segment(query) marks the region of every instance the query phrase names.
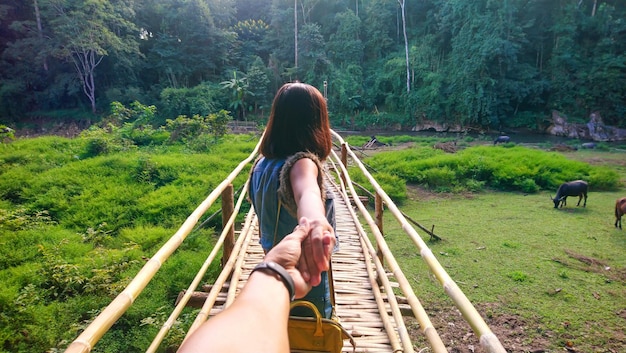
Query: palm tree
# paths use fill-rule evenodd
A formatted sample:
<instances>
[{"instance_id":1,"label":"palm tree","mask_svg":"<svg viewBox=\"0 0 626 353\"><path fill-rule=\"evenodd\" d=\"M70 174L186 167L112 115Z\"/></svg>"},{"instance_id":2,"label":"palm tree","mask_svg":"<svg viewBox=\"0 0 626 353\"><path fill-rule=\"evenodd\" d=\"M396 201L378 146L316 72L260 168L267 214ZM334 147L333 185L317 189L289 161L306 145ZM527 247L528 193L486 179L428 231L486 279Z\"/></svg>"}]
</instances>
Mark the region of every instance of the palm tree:
<instances>
[{"instance_id":1,"label":"palm tree","mask_svg":"<svg viewBox=\"0 0 626 353\"><path fill-rule=\"evenodd\" d=\"M237 78L237 73L235 70L233 73L233 78L229 80L223 81L220 83L223 89L227 89L232 91L232 100L230 104L230 108L235 112L236 116L240 116L242 121L246 119L245 113L246 111L246 97L254 95L253 93L248 90L248 85L247 78L243 77L241 78Z\"/></svg>"}]
</instances>

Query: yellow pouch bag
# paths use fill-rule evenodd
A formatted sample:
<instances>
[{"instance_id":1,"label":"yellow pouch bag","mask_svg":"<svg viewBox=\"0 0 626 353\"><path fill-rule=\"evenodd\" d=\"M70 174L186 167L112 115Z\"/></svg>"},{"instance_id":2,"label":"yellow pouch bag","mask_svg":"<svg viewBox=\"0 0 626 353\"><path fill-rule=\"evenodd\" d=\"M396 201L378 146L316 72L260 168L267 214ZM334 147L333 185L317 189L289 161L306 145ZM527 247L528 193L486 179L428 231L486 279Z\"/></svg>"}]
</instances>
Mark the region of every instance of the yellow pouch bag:
<instances>
[{"instance_id":1,"label":"yellow pouch bag","mask_svg":"<svg viewBox=\"0 0 626 353\"><path fill-rule=\"evenodd\" d=\"M310 302L302 300L297 300L291 303L291 308L299 306L303 306L307 307L313 311L315 317L305 317L289 316L288 331L290 348L291 352L304 353L340 353L343 347L344 339L349 339L355 352L355 342L352 336L343 328L339 322L333 319L322 318L320 313L316 306Z\"/></svg>"}]
</instances>

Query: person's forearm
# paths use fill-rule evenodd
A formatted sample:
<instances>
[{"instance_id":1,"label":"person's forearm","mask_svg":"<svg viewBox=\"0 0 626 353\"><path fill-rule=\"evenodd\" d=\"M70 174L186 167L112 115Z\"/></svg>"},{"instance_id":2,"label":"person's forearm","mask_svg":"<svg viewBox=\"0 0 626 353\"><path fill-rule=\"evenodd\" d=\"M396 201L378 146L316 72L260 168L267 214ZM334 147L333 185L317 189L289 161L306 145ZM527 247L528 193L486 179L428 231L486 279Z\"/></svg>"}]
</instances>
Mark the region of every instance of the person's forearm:
<instances>
[{"instance_id":1,"label":"person's forearm","mask_svg":"<svg viewBox=\"0 0 626 353\"><path fill-rule=\"evenodd\" d=\"M250 275L248 281L233 304L223 312L205 322L194 334L187 339L179 351L184 353L195 352L289 352L289 346L286 328L288 319L290 300L287 288L279 276L269 271L256 271ZM225 332L224 327L232 329Z\"/></svg>"},{"instance_id":2,"label":"person's forearm","mask_svg":"<svg viewBox=\"0 0 626 353\"><path fill-rule=\"evenodd\" d=\"M311 220L317 220L326 219L325 211L325 207L322 201L321 195L318 191L314 189L312 190L308 190L300 194L298 199L296 199L297 209L297 215L299 220L301 217L305 217Z\"/></svg>"}]
</instances>

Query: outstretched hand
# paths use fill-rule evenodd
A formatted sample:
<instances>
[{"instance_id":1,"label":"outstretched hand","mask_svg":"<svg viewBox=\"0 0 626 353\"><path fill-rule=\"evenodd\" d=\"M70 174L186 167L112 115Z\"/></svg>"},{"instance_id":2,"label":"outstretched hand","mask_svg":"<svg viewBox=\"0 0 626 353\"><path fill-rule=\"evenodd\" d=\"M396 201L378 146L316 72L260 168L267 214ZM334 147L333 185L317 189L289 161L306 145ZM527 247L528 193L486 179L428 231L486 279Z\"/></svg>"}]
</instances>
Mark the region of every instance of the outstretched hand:
<instances>
[{"instance_id":1,"label":"outstretched hand","mask_svg":"<svg viewBox=\"0 0 626 353\"><path fill-rule=\"evenodd\" d=\"M305 276L300 270L299 261L301 261L303 242L310 237L311 225L307 218L300 218L299 224L292 233L283 238L278 244L265 255L264 261L272 261L277 263L286 269L293 279L296 291L295 292L296 298L301 298L311 290L312 286L309 282L309 275Z\"/></svg>"},{"instance_id":2,"label":"outstretched hand","mask_svg":"<svg viewBox=\"0 0 626 353\"><path fill-rule=\"evenodd\" d=\"M302 254L298 266L304 277L312 286L318 285L321 281L321 273L328 270L333 248L334 248L336 241L333 228L325 219L311 221L309 226L310 228L309 235L302 244Z\"/></svg>"}]
</instances>

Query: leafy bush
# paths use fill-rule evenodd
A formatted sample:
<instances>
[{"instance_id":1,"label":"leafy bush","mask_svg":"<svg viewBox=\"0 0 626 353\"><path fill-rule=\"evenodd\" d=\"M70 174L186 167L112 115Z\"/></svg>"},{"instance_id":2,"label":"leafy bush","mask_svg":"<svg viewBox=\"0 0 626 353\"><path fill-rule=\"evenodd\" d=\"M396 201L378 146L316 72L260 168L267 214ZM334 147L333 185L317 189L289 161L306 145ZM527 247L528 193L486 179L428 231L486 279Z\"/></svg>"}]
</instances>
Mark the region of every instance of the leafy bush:
<instances>
[{"instance_id":1,"label":"leafy bush","mask_svg":"<svg viewBox=\"0 0 626 353\"><path fill-rule=\"evenodd\" d=\"M132 142L124 139L119 135L111 132L108 130L118 131L118 128L111 126L107 129L93 125L88 129L81 132L80 136L86 141L85 146L85 150L81 153L80 158L90 158L115 152L123 151L129 149Z\"/></svg>"},{"instance_id":2,"label":"leafy bush","mask_svg":"<svg viewBox=\"0 0 626 353\"><path fill-rule=\"evenodd\" d=\"M14 138L14 130L6 126L7 125L0 124L0 143L15 139Z\"/></svg>"},{"instance_id":3,"label":"leafy bush","mask_svg":"<svg viewBox=\"0 0 626 353\"><path fill-rule=\"evenodd\" d=\"M619 186L619 176L617 172L608 168L571 160L556 152L550 152L518 146L512 146L507 148L488 146L477 146L464 149L455 154L447 154L429 147L416 147L402 151L382 152L364 160L375 169L399 176L409 182L413 182L438 191L448 191L479 190L484 186L502 190L521 191L527 193L556 189L562 182L579 179L587 180L595 190L613 190Z\"/></svg>"},{"instance_id":4,"label":"leafy bush","mask_svg":"<svg viewBox=\"0 0 626 353\"><path fill-rule=\"evenodd\" d=\"M160 114L160 120L156 123L161 124L165 123L168 118L182 115L189 116L199 115L205 116L218 111L216 101L220 95L219 88L215 88L205 84L190 88L167 88L162 91L160 95L160 104L159 108Z\"/></svg>"},{"instance_id":5,"label":"leafy bush","mask_svg":"<svg viewBox=\"0 0 626 353\"><path fill-rule=\"evenodd\" d=\"M428 169L424 171L423 176L422 183L428 187L435 190L442 191L450 191L449 189L454 187L456 185L457 181L456 175L454 171L447 166L440 168L434 168Z\"/></svg>"},{"instance_id":6,"label":"leafy bush","mask_svg":"<svg viewBox=\"0 0 626 353\"><path fill-rule=\"evenodd\" d=\"M540 187L536 184L534 180L530 178L526 178L520 181L515 181L513 182L513 186L526 193L535 193L539 191Z\"/></svg>"},{"instance_id":7,"label":"leafy bush","mask_svg":"<svg viewBox=\"0 0 626 353\"><path fill-rule=\"evenodd\" d=\"M224 136L228 130L228 122L232 119L227 111L221 110L221 111L204 116L195 115L190 118L183 115L174 120L168 119L165 128L170 134L170 142L181 142L185 144L194 151L203 152L207 151L219 138ZM207 136L208 133L211 137Z\"/></svg>"}]
</instances>

